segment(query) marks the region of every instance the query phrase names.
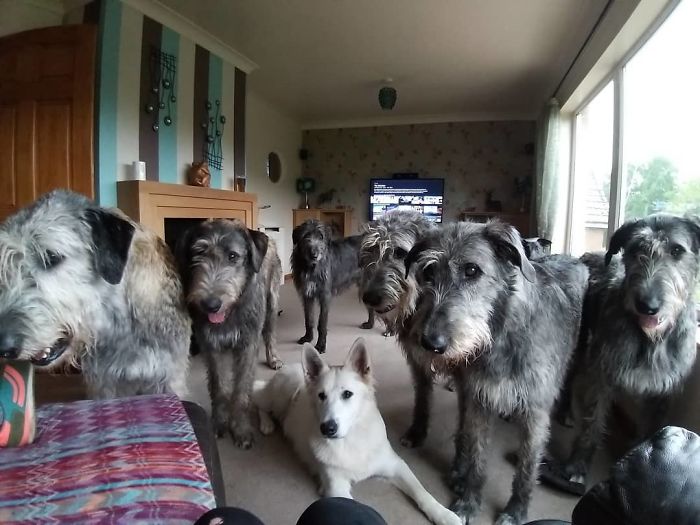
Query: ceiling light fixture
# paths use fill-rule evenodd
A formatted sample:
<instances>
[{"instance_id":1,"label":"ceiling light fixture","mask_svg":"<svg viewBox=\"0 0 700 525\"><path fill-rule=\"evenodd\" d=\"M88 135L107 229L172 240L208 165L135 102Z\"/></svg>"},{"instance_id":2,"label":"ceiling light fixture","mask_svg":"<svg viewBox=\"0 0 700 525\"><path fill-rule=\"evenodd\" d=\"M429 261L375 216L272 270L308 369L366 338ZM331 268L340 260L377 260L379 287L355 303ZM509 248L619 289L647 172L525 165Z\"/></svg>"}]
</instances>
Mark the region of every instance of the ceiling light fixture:
<instances>
[{"instance_id":1,"label":"ceiling light fixture","mask_svg":"<svg viewBox=\"0 0 700 525\"><path fill-rule=\"evenodd\" d=\"M378 99L380 107L384 110L392 110L396 104L397 96L397 92L395 88L386 84L391 84L392 80L391 78L387 78L383 80L384 85L379 89L378 95Z\"/></svg>"}]
</instances>

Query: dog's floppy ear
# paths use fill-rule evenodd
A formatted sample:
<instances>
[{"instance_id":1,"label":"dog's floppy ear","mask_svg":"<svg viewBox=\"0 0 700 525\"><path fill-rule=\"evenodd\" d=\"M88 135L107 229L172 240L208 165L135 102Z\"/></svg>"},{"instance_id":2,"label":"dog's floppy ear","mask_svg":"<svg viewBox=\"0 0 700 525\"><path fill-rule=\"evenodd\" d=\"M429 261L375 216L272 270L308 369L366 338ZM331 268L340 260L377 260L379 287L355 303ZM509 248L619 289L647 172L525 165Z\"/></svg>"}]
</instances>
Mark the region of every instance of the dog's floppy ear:
<instances>
[{"instance_id":1,"label":"dog's floppy ear","mask_svg":"<svg viewBox=\"0 0 700 525\"><path fill-rule=\"evenodd\" d=\"M106 281L111 284L117 284L121 281L128 257L129 251L135 228L130 222L107 210L96 208L88 208L84 214L84 220L90 226L93 248L93 259L97 273Z\"/></svg>"},{"instance_id":2,"label":"dog's floppy ear","mask_svg":"<svg viewBox=\"0 0 700 525\"><path fill-rule=\"evenodd\" d=\"M190 271L190 250L195 233L199 227L199 225L193 225L185 230L176 241L174 249L174 255L177 267L186 289L188 287Z\"/></svg>"},{"instance_id":3,"label":"dog's floppy ear","mask_svg":"<svg viewBox=\"0 0 700 525\"><path fill-rule=\"evenodd\" d=\"M363 378L363 380L368 381L371 377L371 363L369 353L366 346L364 338L358 337L354 342L347 356L344 364L344 368L350 368Z\"/></svg>"},{"instance_id":4,"label":"dog's floppy ear","mask_svg":"<svg viewBox=\"0 0 700 525\"><path fill-rule=\"evenodd\" d=\"M301 239L304 234L304 233L306 222L304 222L293 229L292 235L293 245L296 245Z\"/></svg>"},{"instance_id":5,"label":"dog's floppy ear","mask_svg":"<svg viewBox=\"0 0 700 525\"><path fill-rule=\"evenodd\" d=\"M500 221L492 221L487 223L484 232L486 238L492 245L497 256L509 262L519 268L524 277L531 282L536 282L536 273L534 268L528 259L524 250L522 240L515 228L508 224Z\"/></svg>"},{"instance_id":6,"label":"dog's floppy ear","mask_svg":"<svg viewBox=\"0 0 700 525\"><path fill-rule=\"evenodd\" d=\"M696 253L700 250L700 216L690 214L686 214L683 218L683 222L687 225L694 237L693 251Z\"/></svg>"},{"instance_id":7,"label":"dog's floppy ear","mask_svg":"<svg viewBox=\"0 0 700 525\"><path fill-rule=\"evenodd\" d=\"M252 245L249 251L249 255L252 268L257 273L260 269L268 248L269 240L268 236L262 232L249 229L248 231L252 241Z\"/></svg>"},{"instance_id":8,"label":"dog's floppy ear","mask_svg":"<svg viewBox=\"0 0 700 525\"><path fill-rule=\"evenodd\" d=\"M433 245L433 241L429 238L425 237L418 241L411 249L406 256L404 260L405 270L405 275L406 279L409 276L411 267L418 259L420 257L421 253L428 249Z\"/></svg>"},{"instance_id":9,"label":"dog's floppy ear","mask_svg":"<svg viewBox=\"0 0 700 525\"><path fill-rule=\"evenodd\" d=\"M305 379L307 383L313 383L319 378L321 374L327 367L317 350L310 343L305 343L302 352L302 366L304 373Z\"/></svg>"},{"instance_id":10,"label":"dog's floppy ear","mask_svg":"<svg viewBox=\"0 0 700 525\"><path fill-rule=\"evenodd\" d=\"M610 240L609 246L605 256L605 265L608 266L613 256L619 252L630 240L633 234L640 228L643 223L643 220L633 220L626 222L615 231Z\"/></svg>"}]
</instances>

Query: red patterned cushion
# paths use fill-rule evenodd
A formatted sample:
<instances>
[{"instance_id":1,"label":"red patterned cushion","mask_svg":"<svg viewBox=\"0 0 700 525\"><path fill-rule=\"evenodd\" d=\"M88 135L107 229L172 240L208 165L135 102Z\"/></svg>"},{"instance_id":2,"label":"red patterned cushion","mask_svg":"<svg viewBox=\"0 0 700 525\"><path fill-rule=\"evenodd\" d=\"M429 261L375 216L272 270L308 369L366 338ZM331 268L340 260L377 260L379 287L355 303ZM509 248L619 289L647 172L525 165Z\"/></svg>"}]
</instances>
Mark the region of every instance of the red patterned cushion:
<instances>
[{"instance_id":1,"label":"red patterned cushion","mask_svg":"<svg viewBox=\"0 0 700 525\"><path fill-rule=\"evenodd\" d=\"M176 396L154 395L101 401L81 401L72 403L48 405L37 410L37 436L34 443L25 447L0 450L0 523L58 523L191 524L215 504L212 488L194 432L180 400Z\"/></svg>"}]
</instances>

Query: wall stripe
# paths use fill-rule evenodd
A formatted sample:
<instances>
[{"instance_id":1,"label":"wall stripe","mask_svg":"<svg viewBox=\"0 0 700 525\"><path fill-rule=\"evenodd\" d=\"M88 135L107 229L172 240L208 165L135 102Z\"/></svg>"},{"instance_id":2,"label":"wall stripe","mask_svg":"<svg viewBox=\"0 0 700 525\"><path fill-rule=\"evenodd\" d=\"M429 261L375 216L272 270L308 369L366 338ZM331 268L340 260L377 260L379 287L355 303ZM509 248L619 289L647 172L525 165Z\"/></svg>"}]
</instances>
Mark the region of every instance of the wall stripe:
<instances>
[{"instance_id":1,"label":"wall stripe","mask_svg":"<svg viewBox=\"0 0 700 525\"><path fill-rule=\"evenodd\" d=\"M180 36L178 64L178 74L176 88L178 92L178 105L177 112L178 116L177 131L177 166L179 183L184 183L186 172L193 160L193 114L194 82L193 75L195 64L195 43L184 37Z\"/></svg>"},{"instance_id":2,"label":"wall stripe","mask_svg":"<svg viewBox=\"0 0 700 525\"><path fill-rule=\"evenodd\" d=\"M245 137L246 127L245 119L246 109L246 73L236 67L235 72L234 95L234 113L233 117L234 139L234 170L236 178L246 177Z\"/></svg>"},{"instance_id":3,"label":"wall stripe","mask_svg":"<svg viewBox=\"0 0 700 525\"><path fill-rule=\"evenodd\" d=\"M117 127L117 180L125 180L132 177L132 163L139 160L139 122L141 110L140 95L140 69L143 14L123 4L119 52L118 104Z\"/></svg>"},{"instance_id":4,"label":"wall stripe","mask_svg":"<svg viewBox=\"0 0 700 525\"><path fill-rule=\"evenodd\" d=\"M152 92L152 88L157 87L152 85L151 62L151 51L160 48L161 42L162 26L154 20L144 16L142 30L141 56L140 73L141 77L140 82L139 158L146 163L146 180L158 180L159 170L158 143L158 133L153 130L154 122L162 127L156 118L158 110L156 98ZM142 110L148 104L154 104L156 113L149 114Z\"/></svg>"},{"instance_id":5,"label":"wall stripe","mask_svg":"<svg viewBox=\"0 0 700 525\"><path fill-rule=\"evenodd\" d=\"M160 115L160 130L158 134L159 144L158 143L159 161L159 181L169 183L177 183L179 178L178 176L177 155L177 128L178 124L177 103L170 103L170 115L172 122L171 126L166 125L163 120L168 113L161 110ZM161 41L161 51L179 57L179 35L167 27L163 27ZM176 76L174 96L178 96L177 90L178 86L177 78ZM179 60L176 67L179 67Z\"/></svg>"},{"instance_id":6,"label":"wall stripe","mask_svg":"<svg viewBox=\"0 0 700 525\"><path fill-rule=\"evenodd\" d=\"M219 106L218 111L222 111L220 107L222 95L222 82L223 66L222 59L214 54L210 53L209 58L209 71L208 94L208 100L212 103L212 108L209 113L210 119L217 115L217 101ZM211 188L222 188L222 171L221 169L210 166L211 180ZM213 138L216 142L216 137Z\"/></svg>"},{"instance_id":7,"label":"wall stripe","mask_svg":"<svg viewBox=\"0 0 700 525\"><path fill-rule=\"evenodd\" d=\"M193 161L199 162L204 160L205 131L201 126L207 122L207 111L205 105L208 98L209 66L209 52L205 49L197 45L195 49L194 85L193 108L193 125L192 129L193 139Z\"/></svg>"},{"instance_id":8,"label":"wall stripe","mask_svg":"<svg viewBox=\"0 0 700 525\"><path fill-rule=\"evenodd\" d=\"M97 0L92 0L87 4L83 7L83 11L82 22L85 24L98 24L100 17L100 2Z\"/></svg>"},{"instance_id":9,"label":"wall stripe","mask_svg":"<svg viewBox=\"0 0 700 525\"><path fill-rule=\"evenodd\" d=\"M227 118L222 139L222 153L224 159L222 173L222 189L233 189L234 169L234 162L233 147L234 141L233 124L234 106L233 102L234 92L234 87L235 67L225 62L224 61L222 75L222 114Z\"/></svg>"},{"instance_id":10,"label":"wall stripe","mask_svg":"<svg viewBox=\"0 0 700 525\"><path fill-rule=\"evenodd\" d=\"M117 91L119 71L119 49L121 14L121 2L117 0L104 0L101 7L98 35L99 54L97 96L97 110L96 137L97 151L95 156L96 160L97 192L96 199L102 206L116 206L117 154Z\"/></svg>"}]
</instances>

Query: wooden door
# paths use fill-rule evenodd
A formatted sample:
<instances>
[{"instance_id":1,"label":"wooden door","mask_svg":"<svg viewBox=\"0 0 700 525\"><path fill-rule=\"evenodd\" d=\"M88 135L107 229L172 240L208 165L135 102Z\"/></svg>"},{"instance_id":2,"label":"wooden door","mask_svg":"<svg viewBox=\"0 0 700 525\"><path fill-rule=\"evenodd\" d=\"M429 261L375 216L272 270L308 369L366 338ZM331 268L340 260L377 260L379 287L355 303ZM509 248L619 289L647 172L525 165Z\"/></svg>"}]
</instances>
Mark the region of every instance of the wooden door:
<instances>
[{"instance_id":1,"label":"wooden door","mask_svg":"<svg viewBox=\"0 0 700 525\"><path fill-rule=\"evenodd\" d=\"M29 203L45 192L58 188L68 188L94 198L93 125L96 27L86 25L73 25L34 30L0 38L0 220Z\"/></svg>"}]
</instances>

